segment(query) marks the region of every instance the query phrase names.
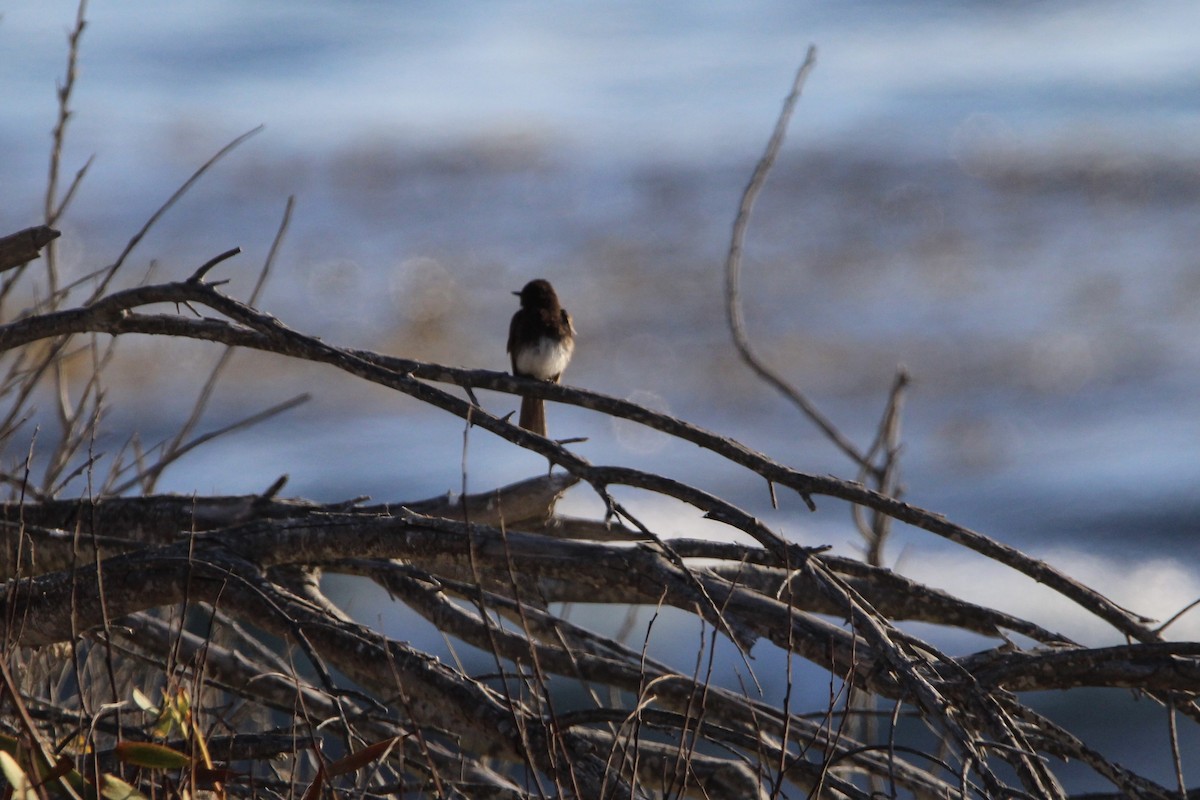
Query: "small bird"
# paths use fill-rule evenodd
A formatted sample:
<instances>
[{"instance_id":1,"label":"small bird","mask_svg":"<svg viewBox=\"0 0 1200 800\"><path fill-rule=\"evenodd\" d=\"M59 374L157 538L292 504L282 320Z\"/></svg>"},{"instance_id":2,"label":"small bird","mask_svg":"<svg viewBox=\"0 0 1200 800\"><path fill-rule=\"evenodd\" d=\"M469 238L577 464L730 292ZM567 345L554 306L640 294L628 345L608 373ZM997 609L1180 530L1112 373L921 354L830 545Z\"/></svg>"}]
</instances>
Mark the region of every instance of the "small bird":
<instances>
[{"instance_id":1,"label":"small bird","mask_svg":"<svg viewBox=\"0 0 1200 800\"><path fill-rule=\"evenodd\" d=\"M570 316L562 307L552 285L544 279L536 279L526 284L522 290L513 294L519 296L521 307L514 315L510 324L507 351L511 357L513 375L558 383L573 354L575 341L575 333ZM541 398L523 397L518 424L526 430L545 436L547 432L544 403Z\"/></svg>"}]
</instances>

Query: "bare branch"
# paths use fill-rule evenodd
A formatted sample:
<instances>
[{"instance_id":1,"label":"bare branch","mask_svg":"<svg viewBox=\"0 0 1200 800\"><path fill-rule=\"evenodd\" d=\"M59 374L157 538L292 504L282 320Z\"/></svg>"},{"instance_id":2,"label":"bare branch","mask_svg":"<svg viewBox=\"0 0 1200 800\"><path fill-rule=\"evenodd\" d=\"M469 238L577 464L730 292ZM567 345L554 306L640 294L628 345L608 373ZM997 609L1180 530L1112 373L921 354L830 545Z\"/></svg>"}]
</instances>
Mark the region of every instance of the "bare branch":
<instances>
[{"instance_id":1,"label":"bare branch","mask_svg":"<svg viewBox=\"0 0 1200 800\"><path fill-rule=\"evenodd\" d=\"M60 232L44 225L24 229L13 234L0 238L0 272L21 266L39 257L41 250L48 244L60 236Z\"/></svg>"},{"instance_id":2,"label":"bare branch","mask_svg":"<svg viewBox=\"0 0 1200 800\"><path fill-rule=\"evenodd\" d=\"M806 80L816 63L816 47L811 45L794 79L791 92L786 99L764 153L759 161L743 194L734 223L726 264L726 303L727 319L735 346L742 358L757 375L791 401L845 454L862 467L870 469L869 461L804 395L765 364L755 353L746 334L740 299L739 283L745 236L753 207L780 150L789 122Z\"/></svg>"},{"instance_id":3,"label":"bare branch","mask_svg":"<svg viewBox=\"0 0 1200 800\"><path fill-rule=\"evenodd\" d=\"M157 209L127 243L114 262L108 266L90 298L89 303L103 296L112 280L127 258L158 221L209 169L244 142L262 130L261 125L235 138L219 150L203 164ZM202 272L234 254L230 252L220 256L197 272L202 276Z\"/></svg>"},{"instance_id":4,"label":"bare branch","mask_svg":"<svg viewBox=\"0 0 1200 800\"><path fill-rule=\"evenodd\" d=\"M0 326L0 351L48 337L87 330L113 334L135 332L193 336L330 364L346 372L395 389L454 414L517 445L532 450L597 488L619 484L666 494L701 509L712 518L730 524L760 541L785 563L800 564L806 551L791 545L744 512L718 498L675 481L628 468L594 466L556 443L514 426L473 405L416 379L418 374L503 392L533 394L604 411L650 425L712 450L803 496L826 495L867 507L971 549L1026 574L1100 616L1123 633L1141 641L1154 641L1158 636L1146 627L1147 620L1126 610L1045 563L936 514L841 479L808 474L785 467L728 439L632 403L556 384L478 370L456 370L440 366L387 358L337 348L286 328L278 319L254 310L202 283L187 282L134 288L109 295L83 308L51 313ZM230 318L232 323L158 316L141 319L127 312L142 304L190 301L204 304Z\"/></svg>"}]
</instances>

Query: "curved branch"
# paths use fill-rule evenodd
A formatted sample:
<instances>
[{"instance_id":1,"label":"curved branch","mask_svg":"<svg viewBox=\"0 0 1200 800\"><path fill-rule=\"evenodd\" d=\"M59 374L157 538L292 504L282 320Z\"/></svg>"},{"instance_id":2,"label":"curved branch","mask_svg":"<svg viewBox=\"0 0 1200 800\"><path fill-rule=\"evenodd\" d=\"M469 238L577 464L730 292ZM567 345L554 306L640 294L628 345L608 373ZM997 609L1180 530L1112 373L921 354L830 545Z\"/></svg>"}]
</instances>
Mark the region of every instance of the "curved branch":
<instances>
[{"instance_id":1,"label":"curved branch","mask_svg":"<svg viewBox=\"0 0 1200 800\"><path fill-rule=\"evenodd\" d=\"M708 449L804 497L823 495L862 505L954 542L1019 571L1076 602L1132 638L1142 641L1158 641L1161 636L1144 625L1148 620L1123 609L1099 593L1041 561L937 514L869 489L855 482L800 472L772 460L731 439L630 402L580 389L483 370L465 370L339 348L291 330L277 320L198 282L162 284L117 292L82 308L28 318L0 326L0 351L43 338L86 331L112 334L143 333L189 336L325 363L369 381L393 388L451 413L510 442L537 453L593 485L620 484L661 492L666 485L660 477L622 468L595 467L560 444L524 430L468 402L421 382L417 377L514 394L527 394L592 409L638 422ZM798 564L805 553L723 500L711 505L696 502L703 494L679 490L680 498L756 537L784 563ZM161 315L142 317L129 310L145 303L201 303L233 320L193 320Z\"/></svg>"},{"instance_id":2,"label":"curved branch","mask_svg":"<svg viewBox=\"0 0 1200 800\"><path fill-rule=\"evenodd\" d=\"M791 117L807 78L816 63L816 47L811 45L795 76L791 91L785 101L764 153L757 164L750 180L743 193L735 219L725 267L726 277L726 307L727 319L735 347L747 365L763 380L782 394L801 410L840 450L863 469L873 471L873 465L808 398L779 375L756 355L747 336L741 307L739 286L744 240L753 207L779 152Z\"/></svg>"}]
</instances>

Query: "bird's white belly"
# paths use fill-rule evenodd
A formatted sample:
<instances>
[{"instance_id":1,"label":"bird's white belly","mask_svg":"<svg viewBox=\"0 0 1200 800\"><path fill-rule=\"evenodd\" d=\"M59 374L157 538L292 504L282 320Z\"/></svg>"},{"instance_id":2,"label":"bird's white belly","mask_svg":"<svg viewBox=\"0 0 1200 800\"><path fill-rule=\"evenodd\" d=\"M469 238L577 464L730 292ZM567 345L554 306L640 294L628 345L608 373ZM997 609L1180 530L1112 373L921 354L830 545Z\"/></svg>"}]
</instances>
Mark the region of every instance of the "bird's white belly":
<instances>
[{"instance_id":1,"label":"bird's white belly","mask_svg":"<svg viewBox=\"0 0 1200 800\"><path fill-rule=\"evenodd\" d=\"M543 336L534 346L522 348L516 358L516 367L518 372L544 380L548 380L562 373L570 360L574 345L568 346L562 342Z\"/></svg>"}]
</instances>

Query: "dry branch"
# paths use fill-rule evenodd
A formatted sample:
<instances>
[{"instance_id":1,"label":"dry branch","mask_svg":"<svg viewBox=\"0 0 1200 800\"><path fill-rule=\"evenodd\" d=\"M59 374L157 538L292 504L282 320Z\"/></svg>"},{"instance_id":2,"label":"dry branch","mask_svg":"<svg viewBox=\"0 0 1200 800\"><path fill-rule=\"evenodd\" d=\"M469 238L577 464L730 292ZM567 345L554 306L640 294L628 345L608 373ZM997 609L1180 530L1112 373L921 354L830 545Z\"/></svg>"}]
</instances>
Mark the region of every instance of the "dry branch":
<instances>
[{"instance_id":1,"label":"dry branch","mask_svg":"<svg viewBox=\"0 0 1200 800\"><path fill-rule=\"evenodd\" d=\"M0 238L0 272L23 265L39 257L42 249L52 241L60 236L60 232L45 225L41 225L25 229L13 234Z\"/></svg>"},{"instance_id":2,"label":"dry branch","mask_svg":"<svg viewBox=\"0 0 1200 800\"><path fill-rule=\"evenodd\" d=\"M275 499L268 495L198 497L167 495L0 503L0 525L6 532L7 545L0 555L0 579L29 576L66 569L94 561L98 552L104 557L177 542L190 533L210 531L264 520L294 520L347 512L347 503L319 504L301 499ZM350 507L367 518L401 508L422 514L455 519L465 518L489 525L507 524L536 528L548 521L555 501L577 480L560 472L465 497L453 494L419 500L367 506L357 501ZM18 573L16 566L23 535L27 544L24 553L36 563L25 562Z\"/></svg>"},{"instance_id":3,"label":"dry branch","mask_svg":"<svg viewBox=\"0 0 1200 800\"><path fill-rule=\"evenodd\" d=\"M471 499L465 517L445 501L423 505L431 517L408 510L315 508L302 502L242 498L195 501L186 498L102 499L93 505L14 506L8 513L22 535L62 544L92 538L96 546L112 548L102 567L77 567L19 584L1 607L9 643L61 642L112 619L185 600L214 602L234 616L262 626L262 597L282 592L270 631L296 642L315 663L327 663L373 693L396 683L378 667L404 658L405 685L432 680L415 667L416 654L350 642L347 620L324 614L331 638L309 634L321 607L303 604L284 585L313 597L314 583L269 582L280 566L371 574L444 628L519 664L526 653L539 670L631 690L651 676L645 663L590 654L576 643L531 638L530 621L555 601L667 604L702 617L747 650L760 638L851 680L857 689L911 704L963 754L984 795L1002 793L1005 781L992 765L997 759L1016 771L1021 785L1044 796L1061 795L1019 718L1025 711L1005 695L989 696L981 686L1033 688L1058 684L1038 677L1044 653L1022 661L988 653L958 661L895 629L894 620L909 617L982 632L1017 631L1043 642L1066 645L1065 637L862 567L856 570L785 541L755 517L714 495L673 479L616 465L593 465L560 444L529 433L424 381L531 394L630 419L704 447L807 499L821 494L848 501L955 541L1056 589L1139 642L1159 640L1138 617L1042 562L939 516L849 481L798 472L704 429L618 399L580 389L342 349L293 331L278 320L224 295L202 277L236 251L212 259L187 280L114 292L80 308L27 317L0 327L0 351L75 333L178 335L319 362L416 397L543 456L568 471L542 485L555 496L576 480L598 492L617 519L627 519L647 542L633 547L539 536L531 532L568 526L548 518L546 497L539 495L534 512L488 514L489 499ZM750 564L709 570L689 565L681 553L640 527L606 492L611 485L625 485L674 498L756 539L764 549L739 554ZM533 708L435 682L403 702L404 714L421 730L435 723L437 707L492 703L518 721L497 739L495 715L471 730L473 745L522 756L538 741L549 759L533 767L559 775L561 734L535 733L548 722ZM1182 697L1187 711L1198 687L1185 669L1170 673L1156 654L1097 661L1082 647L1045 655L1063 659L1072 685L1134 686L1154 670L1148 689ZM439 586L476 586L483 600L460 588L459 594L496 610L527 627L515 635L456 612L436 595ZM121 508L169 541L188 530L212 531L149 550L121 520ZM211 310L220 318L144 313L142 308L167 303ZM881 766L831 746L839 765L880 775ZM598 788L602 766L595 762L581 779ZM831 614L851 621L850 632L814 615ZM1083 665L1100 663L1102 680L1089 683ZM570 753L589 752L588 737L571 738ZM395 559L429 578L392 571ZM787 762L789 750L759 744ZM794 776L821 774L797 763ZM1137 780L1112 771L1110 777L1132 786ZM886 760L888 775L896 775L898 758ZM909 764L906 782L922 771ZM784 730L805 730L789 718Z\"/></svg>"},{"instance_id":4,"label":"dry branch","mask_svg":"<svg viewBox=\"0 0 1200 800\"><path fill-rule=\"evenodd\" d=\"M368 573L385 567L371 565L370 559L399 559L424 571L435 586L441 573L466 568L470 559L496 574L509 570L508 562L518 565L532 599L553 591L553 581L573 581L579 592L564 599L592 598L593 602L656 604L661 598L683 609L696 609L700 600L679 568L653 548L566 540L441 518L431 518L401 510L397 514L320 512L302 517L264 519L195 536L187 540L109 558L104 562L110 614L121 616L179 601L187 570L203 568L208 575L227 579L277 566L314 566ZM1045 652L993 651L964 659L945 659L984 684L1031 690L1073 685L1126 687L1152 671L1174 674L1175 688L1185 692L1200 691L1199 646L1183 643L1156 643L1092 650L1077 646ZM736 629L783 644L828 668L861 668L871 689L887 696L898 690L886 671L880 673L868 642L770 599L745 581L721 579L714 570L697 569L697 574ZM87 603L97 566L22 581L0 606L6 619L16 619L18 628L5 630L10 642L40 646L72 637L73 625L85 629L101 624L100 608ZM65 600L79 591L80 606L73 614ZM415 578L413 573L386 574L386 581ZM911 636L892 634L899 638L892 645L910 646ZM496 577L493 590L503 595L506 582ZM147 582L147 574L177 577ZM346 562L345 553L355 553L356 561ZM913 592L929 591L912 583ZM920 649L936 652L923 642ZM959 680L951 671L946 680ZM818 603L821 614L830 609Z\"/></svg>"},{"instance_id":5,"label":"dry branch","mask_svg":"<svg viewBox=\"0 0 1200 800\"><path fill-rule=\"evenodd\" d=\"M114 293L86 307L32 317L0 326L0 352L45 338L85 332L119 335L130 333L182 336L230 344L332 365L343 371L395 389L454 414L517 445L535 451L608 496L603 487L619 484L662 493L697 507L711 517L751 535L775 554L779 564L798 565L808 553L787 543L748 514L713 496L673 480L622 467L595 467L557 443L530 433L469 403L417 380L422 378L515 394L529 394L626 418L699 445L757 473L770 483L791 488L803 498L825 495L863 506L947 539L1019 571L1058 592L1106 620L1121 633L1143 642L1158 640L1158 635L1146 626L1148 620L1126 610L1045 563L936 514L839 478L807 474L784 466L729 439L636 404L581 389L481 370L464 370L341 349L293 331L274 318L246 306L193 277L187 281L143 287ZM230 317L228 321L133 313L135 307L160 303L199 304Z\"/></svg>"},{"instance_id":6,"label":"dry branch","mask_svg":"<svg viewBox=\"0 0 1200 800\"><path fill-rule=\"evenodd\" d=\"M614 643L586 639L583 633L527 605L523 614L532 622L523 635L502 632L438 599L450 585L435 576L464 571L471 560L493 573L487 607L514 610L523 598L502 596L512 584L500 576L511 564L521 571L520 584L535 598L551 590L546 581L592 587L592 601L656 603L660 596L678 607L702 613L704 605L675 565L652 549L569 541L405 513L390 516L373 513L307 513L300 518L265 518L172 544L110 558L103 563L107 610L114 619L184 599L186 586L191 600L218 604L225 612L310 648L316 657L375 693L404 686L404 708L416 724L446 728L446 704L460 709L452 724L457 736L472 736L468 749L520 749L514 729L495 739L498 710L466 720L468 707L500 703L417 654L301 602L267 580L263 569L286 564L340 568L348 551L380 563L349 565L360 574L374 573L403 600L437 621L439 628L520 664L532 657L547 671L632 691L653 683L655 697L667 702L663 679L690 682ZM979 704L976 686L994 684L1026 690L1055 687L1071 665L1072 685L1135 685L1151 663L1160 671L1175 659L1173 692L1200 692L1196 648L1140 645L1116 651L1075 649L1048 654L987 654L959 660L942 658L920 681L943 710L976 707L975 714L1012 716L1005 700L992 713ZM882 669L881 654L901 647L914 665L933 649L880 631L865 641L765 596L744 583L726 581L705 570L696 571L708 594L716 600L730 629L768 638L831 671L854 670L858 684L883 696L903 698L913 685L894 669ZM10 644L64 641L101 622L96 566L22 582L0 606L0 617L17 623L5 631ZM744 730L746 700L724 694L724 711L712 710L713 718ZM792 735L821 736L811 725L796 725ZM386 566L393 558L418 568L419 573ZM849 738L833 749L848 758L854 746ZM1087 663L1107 666L1087 681ZM1191 662L1191 675L1177 664L1180 658ZM469 583L450 590L471 595Z\"/></svg>"}]
</instances>

